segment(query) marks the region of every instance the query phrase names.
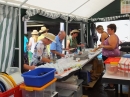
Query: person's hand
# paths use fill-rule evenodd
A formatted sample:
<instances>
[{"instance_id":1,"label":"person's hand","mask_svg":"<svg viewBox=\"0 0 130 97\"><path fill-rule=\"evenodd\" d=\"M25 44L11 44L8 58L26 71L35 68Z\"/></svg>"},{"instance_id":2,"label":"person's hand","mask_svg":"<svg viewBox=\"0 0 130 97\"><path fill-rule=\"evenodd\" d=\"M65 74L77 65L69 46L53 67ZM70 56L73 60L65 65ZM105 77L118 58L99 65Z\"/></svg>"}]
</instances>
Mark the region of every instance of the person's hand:
<instances>
[{"instance_id":1,"label":"person's hand","mask_svg":"<svg viewBox=\"0 0 130 97\"><path fill-rule=\"evenodd\" d=\"M79 46L83 47L86 45L82 44Z\"/></svg>"},{"instance_id":2,"label":"person's hand","mask_svg":"<svg viewBox=\"0 0 130 97\"><path fill-rule=\"evenodd\" d=\"M99 48L103 48L103 45L101 44L97 46L99 46Z\"/></svg>"},{"instance_id":3,"label":"person's hand","mask_svg":"<svg viewBox=\"0 0 130 97\"><path fill-rule=\"evenodd\" d=\"M63 54L59 55L62 57L65 57L65 55Z\"/></svg>"},{"instance_id":4,"label":"person's hand","mask_svg":"<svg viewBox=\"0 0 130 97\"><path fill-rule=\"evenodd\" d=\"M69 50L69 48L65 48L65 50Z\"/></svg>"},{"instance_id":5,"label":"person's hand","mask_svg":"<svg viewBox=\"0 0 130 97\"><path fill-rule=\"evenodd\" d=\"M96 49L92 49L94 50L91 50L91 52L96 52Z\"/></svg>"},{"instance_id":6,"label":"person's hand","mask_svg":"<svg viewBox=\"0 0 130 97\"><path fill-rule=\"evenodd\" d=\"M30 70L33 70L37 67L33 65L31 67L30 65Z\"/></svg>"}]
</instances>

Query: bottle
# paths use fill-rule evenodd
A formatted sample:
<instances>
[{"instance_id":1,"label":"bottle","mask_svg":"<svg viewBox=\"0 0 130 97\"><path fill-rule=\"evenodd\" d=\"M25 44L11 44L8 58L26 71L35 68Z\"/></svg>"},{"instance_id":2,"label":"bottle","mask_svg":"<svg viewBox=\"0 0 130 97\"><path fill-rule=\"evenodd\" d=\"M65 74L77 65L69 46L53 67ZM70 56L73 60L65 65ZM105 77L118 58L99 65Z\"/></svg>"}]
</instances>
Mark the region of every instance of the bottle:
<instances>
[{"instance_id":1,"label":"bottle","mask_svg":"<svg viewBox=\"0 0 130 97\"><path fill-rule=\"evenodd\" d=\"M69 52L67 50L66 54L66 58L70 57L69 56Z\"/></svg>"},{"instance_id":2,"label":"bottle","mask_svg":"<svg viewBox=\"0 0 130 97\"><path fill-rule=\"evenodd\" d=\"M53 62L53 58L54 60L52 53L50 53L50 58L52 64Z\"/></svg>"},{"instance_id":3,"label":"bottle","mask_svg":"<svg viewBox=\"0 0 130 97\"><path fill-rule=\"evenodd\" d=\"M80 52L80 48L78 46L77 53L78 55Z\"/></svg>"},{"instance_id":4,"label":"bottle","mask_svg":"<svg viewBox=\"0 0 130 97\"><path fill-rule=\"evenodd\" d=\"M57 55L55 54L54 58L53 62L54 60L54 63L57 63Z\"/></svg>"}]
</instances>

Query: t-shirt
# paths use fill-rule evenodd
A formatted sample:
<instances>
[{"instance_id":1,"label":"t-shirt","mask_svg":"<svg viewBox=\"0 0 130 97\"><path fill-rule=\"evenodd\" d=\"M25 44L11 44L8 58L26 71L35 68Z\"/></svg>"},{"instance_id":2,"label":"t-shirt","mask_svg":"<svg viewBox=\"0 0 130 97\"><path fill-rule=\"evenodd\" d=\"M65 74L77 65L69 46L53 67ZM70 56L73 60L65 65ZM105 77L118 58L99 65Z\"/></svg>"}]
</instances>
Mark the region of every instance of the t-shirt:
<instances>
[{"instance_id":1,"label":"t-shirt","mask_svg":"<svg viewBox=\"0 0 130 97\"><path fill-rule=\"evenodd\" d=\"M70 34L67 39L68 41L69 39L70 43L69 48L76 48L78 44L77 41L77 39L76 38L72 38L72 36Z\"/></svg>"},{"instance_id":2,"label":"t-shirt","mask_svg":"<svg viewBox=\"0 0 130 97\"><path fill-rule=\"evenodd\" d=\"M35 46L34 48L34 52L32 58L31 65L36 65L44 62L41 61L43 57L48 57L48 56L47 52L46 47L43 43L42 41L38 41Z\"/></svg>"},{"instance_id":3,"label":"t-shirt","mask_svg":"<svg viewBox=\"0 0 130 97\"><path fill-rule=\"evenodd\" d=\"M44 38L44 34L42 34L38 37L38 41ZM50 53L50 45L47 45L47 50L49 56Z\"/></svg>"},{"instance_id":4,"label":"t-shirt","mask_svg":"<svg viewBox=\"0 0 130 97\"><path fill-rule=\"evenodd\" d=\"M32 45L31 46L31 52L34 53L34 48L36 44L36 41L35 43L33 37L31 37L29 41L31 41Z\"/></svg>"},{"instance_id":5,"label":"t-shirt","mask_svg":"<svg viewBox=\"0 0 130 97\"><path fill-rule=\"evenodd\" d=\"M27 46L28 40L26 36L24 36L24 53L28 52L27 51Z\"/></svg>"}]
</instances>

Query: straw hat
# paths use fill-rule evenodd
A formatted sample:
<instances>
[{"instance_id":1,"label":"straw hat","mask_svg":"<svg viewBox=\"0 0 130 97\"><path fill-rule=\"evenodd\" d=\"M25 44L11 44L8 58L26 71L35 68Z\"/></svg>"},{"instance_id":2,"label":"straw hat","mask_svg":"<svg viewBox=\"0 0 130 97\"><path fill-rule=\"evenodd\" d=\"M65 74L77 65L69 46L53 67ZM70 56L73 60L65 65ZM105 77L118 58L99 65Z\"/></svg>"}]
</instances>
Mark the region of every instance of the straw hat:
<instances>
[{"instance_id":1,"label":"straw hat","mask_svg":"<svg viewBox=\"0 0 130 97\"><path fill-rule=\"evenodd\" d=\"M56 42L55 39L55 35L51 33L45 33L44 36L45 37L52 41L52 42Z\"/></svg>"},{"instance_id":2,"label":"straw hat","mask_svg":"<svg viewBox=\"0 0 130 97\"><path fill-rule=\"evenodd\" d=\"M41 27L40 33L41 32L47 31L50 30L45 27Z\"/></svg>"},{"instance_id":3,"label":"straw hat","mask_svg":"<svg viewBox=\"0 0 130 97\"><path fill-rule=\"evenodd\" d=\"M38 34L38 31L37 30L33 30L31 34Z\"/></svg>"},{"instance_id":4,"label":"straw hat","mask_svg":"<svg viewBox=\"0 0 130 97\"><path fill-rule=\"evenodd\" d=\"M71 31L70 34L74 33L75 32L79 33L79 30L75 29Z\"/></svg>"},{"instance_id":5,"label":"straw hat","mask_svg":"<svg viewBox=\"0 0 130 97\"><path fill-rule=\"evenodd\" d=\"M39 29L39 33L42 33L44 31L40 30Z\"/></svg>"}]
</instances>

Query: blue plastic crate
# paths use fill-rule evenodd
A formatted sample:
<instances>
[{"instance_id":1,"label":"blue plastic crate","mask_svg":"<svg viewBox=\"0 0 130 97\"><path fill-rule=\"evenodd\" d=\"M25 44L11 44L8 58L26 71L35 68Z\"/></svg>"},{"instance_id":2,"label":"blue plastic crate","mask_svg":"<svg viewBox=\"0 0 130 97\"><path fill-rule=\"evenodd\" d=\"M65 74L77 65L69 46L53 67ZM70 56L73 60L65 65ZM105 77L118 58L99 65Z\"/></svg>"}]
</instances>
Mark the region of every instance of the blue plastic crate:
<instances>
[{"instance_id":1,"label":"blue plastic crate","mask_svg":"<svg viewBox=\"0 0 130 97\"><path fill-rule=\"evenodd\" d=\"M36 69L35 69L31 71L24 73L21 75L23 76L25 85L29 86L40 87L46 84L52 80L54 79L55 71L57 71L53 68L38 68Z\"/></svg>"}]
</instances>

